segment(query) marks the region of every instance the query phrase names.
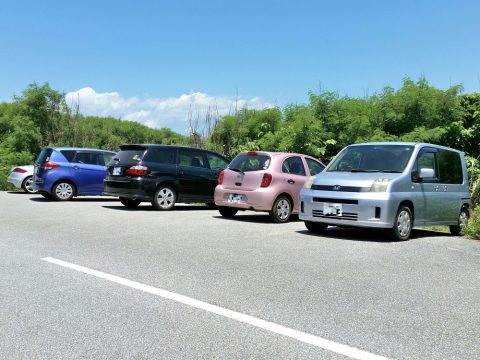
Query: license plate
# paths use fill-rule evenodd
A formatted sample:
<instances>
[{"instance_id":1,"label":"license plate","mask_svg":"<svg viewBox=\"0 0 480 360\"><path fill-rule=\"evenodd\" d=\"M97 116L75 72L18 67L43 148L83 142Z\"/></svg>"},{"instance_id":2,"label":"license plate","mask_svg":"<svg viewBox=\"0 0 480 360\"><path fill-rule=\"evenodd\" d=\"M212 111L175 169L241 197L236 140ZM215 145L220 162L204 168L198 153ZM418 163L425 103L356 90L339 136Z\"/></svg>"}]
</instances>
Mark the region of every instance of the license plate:
<instances>
[{"instance_id":1,"label":"license plate","mask_svg":"<svg viewBox=\"0 0 480 360\"><path fill-rule=\"evenodd\" d=\"M236 194L229 194L228 201L230 203L238 203L242 201L242 195Z\"/></svg>"},{"instance_id":2,"label":"license plate","mask_svg":"<svg viewBox=\"0 0 480 360\"><path fill-rule=\"evenodd\" d=\"M323 208L323 214L327 216L342 216L342 204L338 204L326 203Z\"/></svg>"},{"instance_id":3,"label":"license plate","mask_svg":"<svg viewBox=\"0 0 480 360\"><path fill-rule=\"evenodd\" d=\"M114 167L112 171L112 175L121 175L121 172L122 168L120 167Z\"/></svg>"}]
</instances>

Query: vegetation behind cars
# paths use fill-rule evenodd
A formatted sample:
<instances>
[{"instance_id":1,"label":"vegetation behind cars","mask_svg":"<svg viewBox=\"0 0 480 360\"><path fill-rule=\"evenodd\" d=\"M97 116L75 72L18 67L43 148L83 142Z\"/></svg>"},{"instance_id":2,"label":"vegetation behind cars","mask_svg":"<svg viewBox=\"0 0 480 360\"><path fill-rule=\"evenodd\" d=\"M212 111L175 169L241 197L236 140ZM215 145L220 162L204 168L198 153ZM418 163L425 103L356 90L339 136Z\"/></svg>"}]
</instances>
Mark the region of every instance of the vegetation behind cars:
<instances>
[{"instance_id":1,"label":"vegetation behind cars","mask_svg":"<svg viewBox=\"0 0 480 360\"><path fill-rule=\"evenodd\" d=\"M424 77L416 81L406 78L398 91L388 86L373 95L362 97L349 97L330 91L310 92L308 104L291 104L282 109L277 107L260 110L241 109L232 114L212 118L211 111L190 121L190 135L184 136L167 129L152 129L134 122L110 118L83 116L67 106L64 95L47 85L32 84L11 102L0 104L0 189L5 189L8 170L15 165L32 163L42 146L78 146L118 150L119 145L133 143L157 143L187 145L210 149L232 158L240 151L249 150L282 151L302 153L317 157L326 163L344 146L354 143L372 141L418 141L444 145L464 151L467 156L473 202L478 207L480 194L480 93L463 94L461 85L456 85L444 90L432 87ZM473 217L470 226L474 226L477 220Z\"/></svg>"}]
</instances>

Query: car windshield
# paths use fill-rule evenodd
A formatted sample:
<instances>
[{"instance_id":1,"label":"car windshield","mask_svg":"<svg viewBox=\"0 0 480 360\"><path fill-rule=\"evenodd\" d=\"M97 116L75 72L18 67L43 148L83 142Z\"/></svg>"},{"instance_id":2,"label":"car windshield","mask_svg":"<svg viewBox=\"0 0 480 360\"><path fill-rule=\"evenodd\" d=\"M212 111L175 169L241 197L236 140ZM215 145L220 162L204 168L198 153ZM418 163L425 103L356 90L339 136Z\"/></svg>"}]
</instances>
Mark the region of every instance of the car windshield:
<instances>
[{"instance_id":1,"label":"car windshield","mask_svg":"<svg viewBox=\"0 0 480 360\"><path fill-rule=\"evenodd\" d=\"M266 155L257 154L253 155L245 154L240 154L234 158L230 164L229 163L228 169L235 171L245 172L252 171L265 170L269 167L271 160L270 156Z\"/></svg>"},{"instance_id":2,"label":"car windshield","mask_svg":"<svg viewBox=\"0 0 480 360\"><path fill-rule=\"evenodd\" d=\"M372 172L399 173L403 172L410 158L413 151L413 146L407 145L358 145L347 147L329 166L327 172Z\"/></svg>"}]
</instances>

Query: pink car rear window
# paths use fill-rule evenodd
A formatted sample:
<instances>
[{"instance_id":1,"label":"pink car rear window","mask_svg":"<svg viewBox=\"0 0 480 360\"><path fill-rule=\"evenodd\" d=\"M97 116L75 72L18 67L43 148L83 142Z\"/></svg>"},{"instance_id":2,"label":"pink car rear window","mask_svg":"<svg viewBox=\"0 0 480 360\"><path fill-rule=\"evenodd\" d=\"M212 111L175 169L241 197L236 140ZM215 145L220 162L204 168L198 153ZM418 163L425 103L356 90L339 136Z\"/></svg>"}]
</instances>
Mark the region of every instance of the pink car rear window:
<instances>
[{"instance_id":1,"label":"pink car rear window","mask_svg":"<svg viewBox=\"0 0 480 360\"><path fill-rule=\"evenodd\" d=\"M261 154L252 155L244 154L238 154L232 161L228 167L229 169L238 170L244 172L252 171L265 170L269 168L271 161L270 156Z\"/></svg>"}]
</instances>

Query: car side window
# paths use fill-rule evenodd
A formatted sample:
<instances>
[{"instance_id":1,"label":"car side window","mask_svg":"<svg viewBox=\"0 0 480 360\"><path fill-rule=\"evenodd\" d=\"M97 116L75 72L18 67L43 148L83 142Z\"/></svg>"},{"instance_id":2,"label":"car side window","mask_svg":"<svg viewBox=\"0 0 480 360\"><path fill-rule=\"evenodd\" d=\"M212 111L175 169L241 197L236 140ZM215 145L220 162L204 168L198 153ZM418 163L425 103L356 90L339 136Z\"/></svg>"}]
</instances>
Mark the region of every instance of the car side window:
<instances>
[{"instance_id":1,"label":"car side window","mask_svg":"<svg viewBox=\"0 0 480 360\"><path fill-rule=\"evenodd\" d=\"M104 165L108 164L111 160L113 158L114 154L109 152L103 152L102 156L103 154Z\"/></svg>"},{"instance_id":2,"label":"car side window","mask_svg":"<svg viewBox=\"0 0 480 360\"><path fill-rule=\"evenodd\" d=\"M73 158L74 159L76 152L75 150L61 150L60 152L63 154L68 161L68 162L72 162Z\"/></svg>"},{"instance_id":3,"label":"car side window","mask_svg":"<svg viewBox=\"0 0 480 360\"><path fill-rule=\"evenodd\" d=\"M306 174L304 166L301 158L297 156L293 156L284 160L282 167L282 172L287 173L304 176L306 176Z\"/></svg>"},{"instance_id":4,"label":"car side window","mask_svg":"<svg viewBox=\"0 0 480 360\"><path fill-rule=\"evenodd\" d=\"M72 162L82 164L90 164L91 162L91 153L87 152L77 152Z\"/></svg>"},{"instance_id":5,"label":"car side window","mask_svg":"<svg viewBox=\"0 0 480 360\"><path fill-rule=\"evenodd\" d=\"M77 152L75 157L72 162L76 163L94 165L99 165L104 166L105 164L103 156L104 155L100 152Z\"/></svg>"},{"instance_id":6,"label":"car side window","mask_svg":"<svg viewBox=\"0 0 480 360\"><path fill-rule=\"evenodd\" d=\"M429 178L425 178L424 177L423 182L437 182L438 176L438 170L436 164L436 156L434 152L422 152L418 157L416 162L415 171L417 175L419 175L421 169L430 169L434 171L434 177Z\"/></svg>"},{"instance_id":7,"label":"car side window","mask_svg":"<svg viewBox=\"0 0 480 360\"><path fill-rule=\"evenodd\" d=\"M94 165L98 165L105 166L105 161L104 156L102 152L94 152L96 153L92 153L92 164Z\"/></svg>"},{"instance_id":8,"label":"car side window","mask_svg":"<svg viewBox=\"0 0 480 360\"><path fill-rule=\"evenodd\" d=\"M202 168L206 168L206 161L204 157L202 152L199 151L179 149L178 156L178 161L177 161L180 166L188 166Z\"/></svg>"},{"instance_id":9,"label":"car side window","mask_svg":"<svg viewBox=\"0 0 480 360\"><path fill-rule=\"evenodd\" d=\"M438 153L438 157L439 173L440 177L439 182L447 184L463 184L463 174L461 162L460 155L459 153L445 150L440 150Z\"/></svg>"},{"instance_id":10,"label":"car side window","mask_svg":"<svg viewBox=\"0 0 480 360\"><path fill-rule=\"evenodd\" d=\"M206 153L207 161L208 159L209 168L213 170L221 170L225 169L228 165L228 162L224 159L219 156L216 155L211 153Z\"/></svg>"},{"instance_id":11,"label":"car side window","mask_svg":"<svg viewBox=\"0 0 480 360\"><path fill-rule=\"evenodd\" d=\"M311 175L313 176L323 171L325 167L319 162L314 160L310 158L305 158Z\"/></svg>"}]
</instances>

